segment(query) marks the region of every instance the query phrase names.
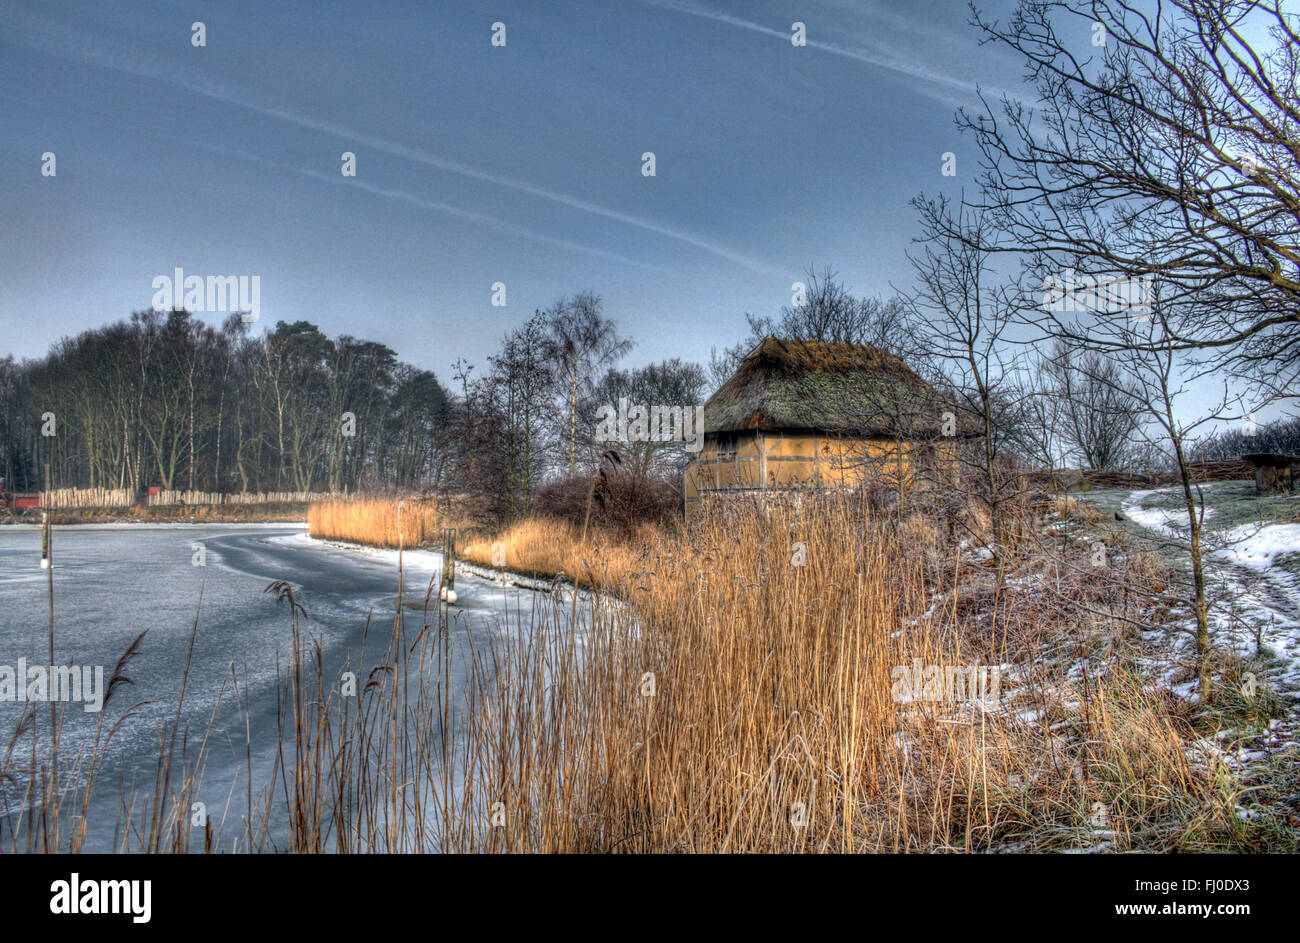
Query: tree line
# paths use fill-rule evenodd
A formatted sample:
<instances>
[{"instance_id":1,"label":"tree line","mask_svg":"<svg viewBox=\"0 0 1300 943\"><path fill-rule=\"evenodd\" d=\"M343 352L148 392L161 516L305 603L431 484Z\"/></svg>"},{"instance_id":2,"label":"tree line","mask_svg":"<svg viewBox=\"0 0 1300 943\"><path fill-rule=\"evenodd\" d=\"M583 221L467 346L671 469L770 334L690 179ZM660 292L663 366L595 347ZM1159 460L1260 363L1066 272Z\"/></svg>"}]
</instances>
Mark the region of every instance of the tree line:
<instances>
[{"instance_id":1,"label":"tree line","mask_svg":"<svg viewBox=\"0 0 1300 943\"><path fill-rule=\"evenodd\" d=\"M41 488L46 463L55 487L198 489L216 491L343 491L383 481L412 488L438 476L445 461L438 436L446 422L450 398L433 373L400 362L388 346L344 335L331 340L310 322L278 323L273 331L255 337L238 313L218 325L206 324L186 311L147 312L58 341L44 358L28 361L0 360L0 474L11 491Z\"/></svg>"},{"instance_id":2,"label":"tree line","mask_svg":"<svg viewBox=\"0 0 1300 943\"><path fill-rule=\"evenodd\" d=\"M0 359L0 475L9 491L40 490L48 464L52 486L215 491L450 491L473 494L494 517L511 518L529 513L538 488L547 478L570 477L591 466L611 444L597 441L596 409L623 396L644 404L695 405L703 400L706 372L699 366L676 359L629 370L617 366L633 345L604 314L600 296L586 291L560 300L508 333L482 370L461 359L453 365L451 390L431 371L411 366L384 344L344 335L329 339L314 323L281 323L257 336L238 313L211 325L185 311L137 311L128 318L60 340L43 359ZM642 475L668 476L686 460L682 442L631 443L626 450Z\"/></svg>"}]
</instances>

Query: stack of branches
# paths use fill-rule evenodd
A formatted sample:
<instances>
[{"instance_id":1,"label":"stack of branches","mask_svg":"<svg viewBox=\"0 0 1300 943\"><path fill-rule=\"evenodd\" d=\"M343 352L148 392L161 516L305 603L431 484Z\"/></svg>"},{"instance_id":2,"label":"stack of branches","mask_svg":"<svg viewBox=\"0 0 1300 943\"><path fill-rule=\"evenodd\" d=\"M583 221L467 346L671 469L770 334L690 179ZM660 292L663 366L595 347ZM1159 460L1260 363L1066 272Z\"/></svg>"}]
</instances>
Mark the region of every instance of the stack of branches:
<instances>
[{"instance_id":1,"label":"stack of branches","mask_svg":"<svg viewBox=\"0 0 1300 943\"><path fill-rule=\"evenodd\" d=\"M1051 490L1069 490L1083 480L1093 487L1104 488L1139 487L1165 487L1177 484L1181 478L1176 470L1147 473L1127 472L1115 470L1085 471L1053 470L1031 472L1025 476L1031 485ZM1254 468L1241 458L1193 463L1188 466L1192 481L1199 483L1221 481L1254 479Z\"/></svg>"}]
</instances>

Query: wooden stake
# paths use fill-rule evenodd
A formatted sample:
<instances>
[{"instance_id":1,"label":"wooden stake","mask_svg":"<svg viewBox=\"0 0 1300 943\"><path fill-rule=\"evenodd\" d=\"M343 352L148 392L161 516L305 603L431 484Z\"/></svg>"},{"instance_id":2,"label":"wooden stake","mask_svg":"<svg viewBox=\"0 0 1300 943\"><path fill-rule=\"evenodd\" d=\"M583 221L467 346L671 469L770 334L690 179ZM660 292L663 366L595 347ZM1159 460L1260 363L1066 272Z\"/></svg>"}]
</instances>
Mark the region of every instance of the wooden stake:
<instances>
[{"instance_id":1,"label":"wooden stake","mask_svg":"<svg viewBox=\"0 0 1300 943\"><path fill-rule=\"evenodd\" d=\"M456 550L456 543L457 531L454 527L445 531L444 542L444 563L446 575L446 588L450 591L454 590L455 582Z\"/></svg>"},{"instance_id":2,"label":"wooden stake","mask_svg":"<svg viewBox=\"0 0 1300 943\"><path fill-rule=\"evenodd\" d=\"M49 619L48 626L48 650L50 670L54 669L54 635L55 631L52 553L52 526L50 520L50 512L48 508L43 511L42 566L46 569ZM52 743L50 773L50 788L53 793L57 788L57 765L59 737L55 699L50 698L50 714ZM45 477L45 492L48 496L50 489L50 467L47 462L44 467Z\"/></svg>"},{"instance_id":3,"label":"wooden stake","mask_svg":"<svg viewBox=\"0 0 1300 943\"><path fill-rule=\"evenodd\" d=\"M52 504L52 497L49 485L49 478L50 470L48 462L44 467L44 490L42 496L42 542L41 569L52 570L52 558L50 514L50 508Z\"/></svg>"}]
</instances>

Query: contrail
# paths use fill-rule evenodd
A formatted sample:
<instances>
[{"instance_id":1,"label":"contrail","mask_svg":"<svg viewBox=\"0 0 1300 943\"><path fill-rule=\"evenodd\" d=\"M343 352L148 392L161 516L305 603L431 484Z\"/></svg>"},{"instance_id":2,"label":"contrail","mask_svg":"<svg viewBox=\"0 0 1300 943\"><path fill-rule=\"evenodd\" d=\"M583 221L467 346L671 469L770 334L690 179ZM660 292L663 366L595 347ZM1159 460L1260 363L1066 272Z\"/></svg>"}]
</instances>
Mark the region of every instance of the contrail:
<instances>
[{"instance_id":1,"label":"contrail","mask_svg":"<svg viewBox=\"0 0 1300 943\"><path fill-rule=\"evenodd\" d=\"M438 201L429 200L404 191L376 186L355 178L346 178L269 159L253 154L196 141L187 141L188 146L224 157L232 157L290 172L327 183L360 189L370 193L465 220L507 234L568 250L582 252L663 273L667 270L659 266L602 249L548 236L507 222L489 215L468 210Z\"/></svg>"},{"instance_id":2,"label":"contrail","mask_svg":"<svg viewBox=\"0 0 1300 943\"><path fill-rule=\"evenodd\" d=\"M943 74L916 64L860 47L845 46L815 38L815 33L806 39L807 47L892 71L901 75L965 93L968 98L979 93L979 86L975 83ZM790 42L791 32L773 28L734 15L671 0L641 0L644 4L660 9L705 19ZM958 104L966 100L920 85L916 91L948 104ZM998 93L1000 89L991 86L990 91ZM812 34L815 26L809 23L809 30Z\"/></svg>"},{"instance_id":3,"label":"contrail","mask_svg":"<svg viewBox=\"0 0 1300 943\"><path fill-rule=\"evenodd\" d=\"M108 40L3 3L0 7L16 28L0 37L14 42L22 32L21 43L44 54L184 88L198 95L325 134L405 160L510 189L683 242L755 272L768 276L784 276L784 270L744 255L721 244L573 196L544 188L518 179L476 168L372 135L361 133L347 127L256 102L234 85L181 72L144 51Z\"/></svg>"}]
</instances>

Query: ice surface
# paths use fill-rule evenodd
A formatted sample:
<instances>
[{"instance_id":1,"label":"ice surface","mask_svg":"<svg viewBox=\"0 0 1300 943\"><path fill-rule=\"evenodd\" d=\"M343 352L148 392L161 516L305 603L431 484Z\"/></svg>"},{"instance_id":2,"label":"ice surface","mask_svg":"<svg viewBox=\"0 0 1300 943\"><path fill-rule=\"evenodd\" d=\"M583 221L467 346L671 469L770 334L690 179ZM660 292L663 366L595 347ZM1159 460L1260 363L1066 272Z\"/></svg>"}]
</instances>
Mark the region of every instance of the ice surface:
<instances>
[{"instance_id":1,"label":"ice surface","mask_svg":"<svg viewBox=\"0 0 1300 943\"><path fill-rule=\"evenodd\" d=\"M108 726L132 703L150 702L117 733L91 817L91 850L105 850L112 837L119 773L136 777L150 795L160 727L174 713L195 617L199 626L181 715L193 745L212 721L208 760L200 797L212 810L225 808L229 795L242 796L245 759L244 714L234 695L234 675L249 685L248 708L253 730L255 787L266 783L275 748L277 665L286 662L290 636L289 609L264 590L273 581L285 579L308 614L301 631L320 641L327 677L364 660L364 671L375 665L392 631L398 588L397 552L338 546L310 539L303 525L227 524L199 525L107 525L58 526L53 536L55 664L102 665L105 678L138 633L147 630L140 654L127 673L133 681L106 710ZM0 664L49 664L47 574L40 567L40 528L0 527ZM464 689L469 653L528 623L538 594L457 573L458 605L452 608L453 683ZM423 601L441 569L441 555L428 550L403 553L403 609L410 634L418 632L424 620ZM71 756L91 742L97 716L70 705L60 755ZM0 738L7 742L23 704L0 701ZM243 805L230 813L237 822Z\"/></svg>"}]
</instances>

